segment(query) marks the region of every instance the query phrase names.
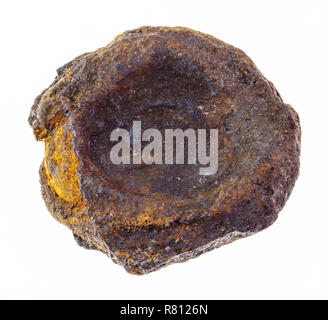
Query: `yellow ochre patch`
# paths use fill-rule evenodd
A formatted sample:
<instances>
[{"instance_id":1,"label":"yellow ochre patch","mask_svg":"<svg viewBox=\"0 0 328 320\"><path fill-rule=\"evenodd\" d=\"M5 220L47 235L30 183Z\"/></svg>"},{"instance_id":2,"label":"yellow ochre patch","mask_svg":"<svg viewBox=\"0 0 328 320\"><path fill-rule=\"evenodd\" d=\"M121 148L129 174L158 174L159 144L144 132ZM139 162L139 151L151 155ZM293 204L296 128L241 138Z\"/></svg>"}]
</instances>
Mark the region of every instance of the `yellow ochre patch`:
<instances>
[{"instance_id":1,"label":"yellow ochre patch","mask_svg":"<svg viewBox=\"0 0 328 320\"><path fill-rule=\"evenodd\" d=\"M60 198L72 204L76 203L82 204L84 200L80 192L80 186L77 173L78 160L73 150L72 145L73 133L66 128L64 129L65 124L63 120L61 120L50 134L45 138L45 158L44 162L45 172L47 176L49 185L51 186Z\"/></svg>"}]
</instances>

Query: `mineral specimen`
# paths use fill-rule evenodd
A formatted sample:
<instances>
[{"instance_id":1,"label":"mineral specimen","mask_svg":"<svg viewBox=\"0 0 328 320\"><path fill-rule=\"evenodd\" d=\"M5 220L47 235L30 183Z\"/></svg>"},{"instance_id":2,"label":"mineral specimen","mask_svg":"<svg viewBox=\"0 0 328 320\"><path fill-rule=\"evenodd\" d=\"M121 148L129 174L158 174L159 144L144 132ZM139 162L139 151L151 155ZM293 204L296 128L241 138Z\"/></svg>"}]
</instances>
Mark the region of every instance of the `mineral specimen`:
<instances>
[{"instance_id":1,"label":"mineral specimen","mask_svg":"<svg viewBox=\"0 0 328 320\"><path fill-rule=\"evenodd\" d=\"M174 262L180 262L227 243L262 230L274 222L290 194L299 172L300 126L297 114L289 105L284 104L274 85L264 77L244 52L208 35L182 27L143 27L119 35L108 45L93 52L83 54L58 69L54 82L36 98L29 117L36 139L45 141L45 157L40 168L42 194L48 209L57 220L70 228L80 246L102 251L132 274L144 274ZM200 164L153 164L139 163L115 164L110 161L109 150L114 146L109 135L118 128L130 129L134 121L141 121L143 129L154 128L162 132L167 128L218 129L217 164L218 169L215 174L199 175Z\"/></svg>"}]
</instances>

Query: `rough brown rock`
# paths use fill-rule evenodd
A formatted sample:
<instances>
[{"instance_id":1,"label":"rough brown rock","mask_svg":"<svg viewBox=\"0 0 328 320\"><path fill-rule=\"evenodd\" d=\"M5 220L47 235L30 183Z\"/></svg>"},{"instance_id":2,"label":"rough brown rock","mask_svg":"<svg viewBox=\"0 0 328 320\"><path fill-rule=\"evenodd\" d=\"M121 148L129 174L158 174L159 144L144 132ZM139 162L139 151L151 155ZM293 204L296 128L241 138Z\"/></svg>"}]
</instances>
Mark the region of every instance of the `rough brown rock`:
<instances>
[{"instance_id":1,"label":"rough brown rock","mask_svg":"<svg viewBox=\"0 0 328 320\"><path fill-rule=\"evenodd\" d=\"M57 70L58 74L53 83L36 98L29 119L37 140L45 141L45 157L40 169L42 195L49 210L55 218L69 227L80 245L104 252L131 273L141 274L153 271L172 262L180 262L239 238L247 236L266 228L274 222L290 194L298 174L300 146L300 127L297 114L289 105L284 104L278 92L243 52L211 36L185 28L143 27L120 35L108 45L93 52L81 55ZM144 128L219 128L219 171L213 176L199 176L199 165L113 165L106 155L110 145L109 132L118 127L130 128L134 119L141 120Z\"/></svg>"}]
</instances>

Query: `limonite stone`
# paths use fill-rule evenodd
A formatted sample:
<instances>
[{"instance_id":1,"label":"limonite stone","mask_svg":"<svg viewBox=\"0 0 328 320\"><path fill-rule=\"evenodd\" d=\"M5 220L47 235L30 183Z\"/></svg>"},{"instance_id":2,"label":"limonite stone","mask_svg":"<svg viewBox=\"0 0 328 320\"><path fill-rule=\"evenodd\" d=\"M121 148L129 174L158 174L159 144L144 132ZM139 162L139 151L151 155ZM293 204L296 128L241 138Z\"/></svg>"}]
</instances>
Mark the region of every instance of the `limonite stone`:
<instances>
[{"instance_id":1,"label":"limonite stone","mask_svg":"<svg viewBox=\"0 0 328 320\"><path fill-rule=\"evenodd\" d=\"M301 132L298 116L292 107L284 103L272 83L267 80L244 52L209 35L181 27L144 27L120 34L108 45L93 52L82 54L57 70L58 74L53 83L36 98L29 117L36 139L45 142L45 156L40 168L42 195L49 211L59 221L71 229L77 242L83 247L103 252L131 273L144 274L174 262L182 262L237 239L251 235L271 225L275 220L290 195L299 171L300 139ZM110 161L109 152L113 144L109 135L117 128L131 129L133 121L141 121L142 129L155 128L163 133L166 128L185 130L189 128L218 129L218 171L211 175L199 175L200 164L135 164L115 165Z\"/></svg>"}]
</instances>

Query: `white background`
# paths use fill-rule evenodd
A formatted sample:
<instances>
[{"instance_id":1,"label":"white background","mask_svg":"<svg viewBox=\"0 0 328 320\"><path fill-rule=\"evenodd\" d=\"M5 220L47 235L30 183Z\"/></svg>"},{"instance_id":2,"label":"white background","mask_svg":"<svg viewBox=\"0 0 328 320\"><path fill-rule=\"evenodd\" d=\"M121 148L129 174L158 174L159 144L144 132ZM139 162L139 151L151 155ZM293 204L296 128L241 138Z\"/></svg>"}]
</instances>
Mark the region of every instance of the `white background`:
<instances>
[{"instance_id":1,"label":"white background","mask_svg":"<svg viewBox=\"0 0 328 320\"><path fill-rule=\"evenodd\" d=\"M33 298L166 299L249 299L328 298L328 279L327 230L328 226L327 193L327 141L328 113L327 94L328 88L327 1L152 1L66 1L1 1L0 7L1 57L0 61L1 115L0 245L0 298ZM101 253L80 248L75 242L70 231L64 226L55 221L47 211L40 194L38 169L43 157L44 144L35 141L27 120L34 98L54 80L56 69L78 55L105 45L120 33L143 25L185 26L207 33L242 49L248 54L267 78L275 84L285 102L291 104L299 114L302 127L302 151L300 176L290 198L275 224L263 232L215 250L182 264L176 264L144 276L132 276Z\"/></svg>"}]
</instances>

